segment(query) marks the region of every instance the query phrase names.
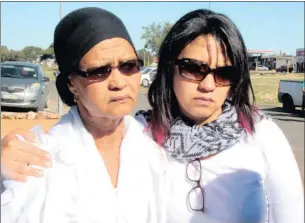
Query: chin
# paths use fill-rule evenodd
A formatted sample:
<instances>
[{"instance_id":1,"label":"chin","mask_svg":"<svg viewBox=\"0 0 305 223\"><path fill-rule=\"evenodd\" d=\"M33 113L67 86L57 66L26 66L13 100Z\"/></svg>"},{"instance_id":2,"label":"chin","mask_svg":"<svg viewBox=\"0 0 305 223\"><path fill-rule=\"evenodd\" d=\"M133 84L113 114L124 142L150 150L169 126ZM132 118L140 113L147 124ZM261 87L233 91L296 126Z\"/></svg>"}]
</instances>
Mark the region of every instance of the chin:
<instances>
[{"instance_id":1,"label":"chin","mask_svg":"<svg viewBox=\"0 0 305 223\"><path fill-rule=\"evenodd\" d=\"M195 109L190 109L185 113L187 114L186 116L193 121L197 123L197 122L201 122L209 118L209 116L210 118L213 112L210 109L206 108L197 108Z\"/></svg>"},{"instance_id":2,"label":"chin","mask_svg":"<svg viewBox=\"0 0 305 223\"><path fill-rule=\"evenodd\" d=\"M111 115L112 116L118 116L120 117L131 114L134 108L134 106L132 105L126 104L122 104L124 105L120 104L122 105L113 106L110 108L109 108L107 113Z\"/></svg>"}]
</instances>

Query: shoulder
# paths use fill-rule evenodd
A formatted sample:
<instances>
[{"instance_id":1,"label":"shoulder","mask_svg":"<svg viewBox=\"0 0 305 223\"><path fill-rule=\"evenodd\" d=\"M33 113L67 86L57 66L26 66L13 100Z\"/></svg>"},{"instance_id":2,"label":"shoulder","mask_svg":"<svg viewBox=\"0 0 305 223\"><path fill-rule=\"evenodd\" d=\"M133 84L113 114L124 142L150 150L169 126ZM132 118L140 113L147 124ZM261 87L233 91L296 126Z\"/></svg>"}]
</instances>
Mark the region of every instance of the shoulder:
<instances>
[{"instance_id":1,"label":"shoulder","mask_svg":"<svg viewBox=\"0 0 305 223\"><path fill-rule=\"evenodd\" d=\"M68 136L69 132L73 131L73 123L74 121L73 117L73 113L72 108L67 114L63 115L60 119L48 132L51 135L58 138L58 139L63 138L67 139L67 134Z\"/></svg>"},{"instance_id":2,"label":"shoulder","mask_svg":"<svg viewBox=\"0 0 305 223\"><path fill-rule=\"evenodd\" d=\"M278 137L279 136L284 136L284 134L282 130L280 128L271 118L267 117L259 121L255 124L255 132L254 134L255 138L263 140L271 141L275 141L273 139Z\"/></svg>"},{"instance_id":3,"label":"shoulder","mask_svg":"<svg viewBox=\"0 0 305 223\"><path fill-rule=\"evenodd\" d=\"M137 115L138 118L141 117L140 121L135 118L127 116L125 117L128 121L130 127L127 128L132 129L132 137L136 142L137 140L137 145L141 145L140 146L135 148L140 156L143 157L141 158L146 157L151 167L156 170L161 170L165 167L167 160L166 154L163 148L154 141L149 133L146 128L143 127L143 121L147 122L145 118L141 115ZM132 128L130 128L131 126L132 124Z\"/></svg>"},{"instance_id":4,"label":"shoulder","mask_svg":"<svg viewBox=\"0 0 305 223\"><path fill-rule=\"evenodd\" d=\"M288 160L295 162L294 154L290 145L285 135L278 125L274 121L270 119L264 119L256 124L256 131L254 135L254 140L256 144L260 149L268 165L271 166L279 162L288 162Z\"/></svg>"}]
</instances>

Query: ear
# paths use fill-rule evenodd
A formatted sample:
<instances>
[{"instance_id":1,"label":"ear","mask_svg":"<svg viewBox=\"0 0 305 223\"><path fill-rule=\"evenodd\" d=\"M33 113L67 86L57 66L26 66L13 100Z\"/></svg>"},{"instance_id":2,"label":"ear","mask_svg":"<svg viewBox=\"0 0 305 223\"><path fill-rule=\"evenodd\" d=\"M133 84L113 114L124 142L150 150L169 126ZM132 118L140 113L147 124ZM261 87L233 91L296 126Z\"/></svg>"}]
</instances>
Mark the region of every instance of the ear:
<instances>
[{"instance_id":1,"label":"ear","mask_svg":"<svg viewBox=\"0 0 305 223\"><path fill-rule=\"evenodd\" d=\"M78 95L77 91L73 84L72 85L73 79L72 81L73 77L71 76L69 76L69 81L67 85L70 91L73 95Z\"/></svg>"}]
</instances>

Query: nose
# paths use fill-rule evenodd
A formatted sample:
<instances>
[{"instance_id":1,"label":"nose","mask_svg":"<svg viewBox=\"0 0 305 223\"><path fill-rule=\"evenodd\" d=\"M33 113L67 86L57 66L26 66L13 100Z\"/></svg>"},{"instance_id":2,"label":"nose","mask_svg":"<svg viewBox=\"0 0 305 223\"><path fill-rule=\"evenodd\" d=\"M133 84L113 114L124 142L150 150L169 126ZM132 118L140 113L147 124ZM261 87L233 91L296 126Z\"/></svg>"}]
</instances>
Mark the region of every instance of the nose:
<instances>
[{"instance_id":1,"label":"nose","mask_svg":"<svg viewBox=\"0 0 305 223\"><path fill-rule=\"evenodd\" d=\"M117 68L113 68L110 77L109 86L109 90L120 90L124 89L127 85L127 83L124 77L120 71Z\"/></svg>"},{"instance_id":2,"label":"nose","mask_svg":"<svg viewBox=\"0 0 305 223\"><path fill-rule=\"evenodd\" d=\"M210 73L211 74L209 74L200 82L198 86L198 90L205 92L210 92L215 90L216 86L214 78L214 75Z\"/></svg>"}]
</instances>

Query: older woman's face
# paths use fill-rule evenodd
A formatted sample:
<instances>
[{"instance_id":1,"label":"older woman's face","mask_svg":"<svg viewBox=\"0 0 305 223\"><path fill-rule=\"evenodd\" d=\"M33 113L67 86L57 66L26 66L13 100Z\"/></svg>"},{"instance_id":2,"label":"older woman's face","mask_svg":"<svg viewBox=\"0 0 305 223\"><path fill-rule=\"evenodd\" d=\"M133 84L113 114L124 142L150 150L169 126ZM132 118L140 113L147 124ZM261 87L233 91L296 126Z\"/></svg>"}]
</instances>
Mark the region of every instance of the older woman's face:
<instances>
[{"instance_id":1,"label":"older woman's face","mask_svg":"<svg viewBox=\"0 0 305 223\"><path fill-rule=\"evenodd\" d=\"M216 86L213 74L209 74L200 82L193 82L180 75L177 66L175 66L174 83L174 91L181 111L186 116L198 124L211 121L217 118L222 111L222 106L228 94L230 87L228 86ZM205 36L200 36L186 46L182 51L178 57L178 59L187 58L203 62L209 65L210 68L214 68L231 65L231 63L223 53L219 44L212 35Z\"/></svg>"},{"instance_id":2,"label":"older woman's face","mask_svg":"<svg viewBox=\"0 0 305 223\"><path fill-rule=\"evenodd\" d=\"M90 115L98 117L121 117L127 114L131 113L136 103L137 96L140 85L140 72L136 72L128 75L123 73L117 68L113 68L110 74L104 77L92 78L84 78L77 75L71 75L71 81L72 87L70 87L73 94L75 94L78 99L77 103L81 103L86 108ZM79 68L83 71L91 71L109 64L113 67L118 66L121 62L132 60L137 58L133 48L129 42L120 38L115 38L103 41L93 47L81 60Z\"/></svg>"}]
</instances>

